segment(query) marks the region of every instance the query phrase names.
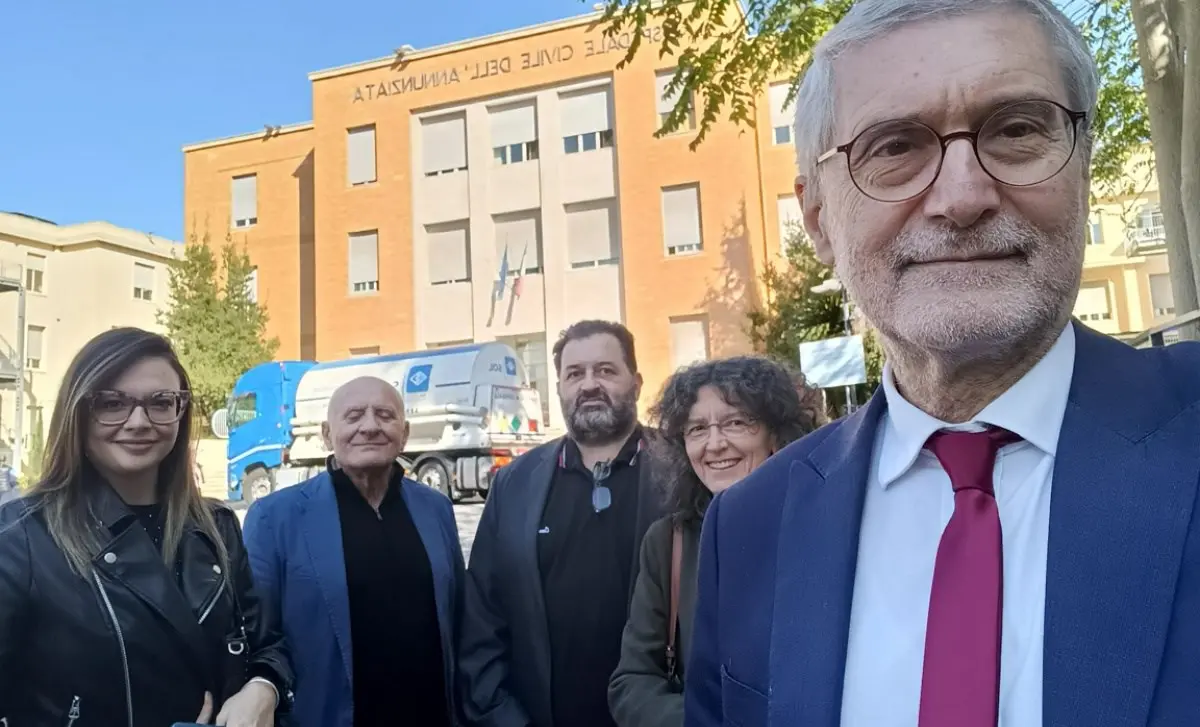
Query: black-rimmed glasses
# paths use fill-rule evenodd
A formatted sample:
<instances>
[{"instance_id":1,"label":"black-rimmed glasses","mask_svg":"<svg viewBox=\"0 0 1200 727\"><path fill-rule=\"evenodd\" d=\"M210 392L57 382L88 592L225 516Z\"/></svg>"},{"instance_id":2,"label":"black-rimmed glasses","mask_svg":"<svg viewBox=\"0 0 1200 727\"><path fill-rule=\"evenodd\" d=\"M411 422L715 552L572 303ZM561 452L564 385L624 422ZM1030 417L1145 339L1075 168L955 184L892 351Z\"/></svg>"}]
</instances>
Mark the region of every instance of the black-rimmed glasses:
<instances>
[{"instance_id":1,"label":"black-rimmed glasses","mask_svg":"<svg viewBox=\"0 0 1200 727\"><path fill-rule=\"evenodd\" d=\"M818 164L844 153L852 182L865 195L880 202L903 202L921 195L931 187L940 173L948 144L959 139L970 141L982 170L998 182L1013 187L1033 186L1049 180L1065 168L1076 148L1080 127L1087 117L1086 112L1072 111L1052 101L1030 100L1007 104L994 110L975 131L960 131L942 135L923 123L909 119L885 121L868 127L849 142L823 153L817 160Z\"/></svg>"},{"instance_id":2,"label":"black-rimmed glasses","mask_svg":"<svg viewBox=\"0 0 1200 727\"><path fill-rule=\"evenodd\" d=\"M611 463L607 461L594 463L592 468L593 486L591 498L594 511L598 513L608 509L612 503L612 496L610 488L604 484L611 475Z\"/></svg>"},{"instance_id":3,"label":"black-rimmed glasses","mask_svg":"<svg viewBox=\"0 0 1200 727\"><path fill-rule=\"evenodd\" d=\"M190 402L190 391L164 390L151 393L144 397L135 397L120 391L97 391L89 397L89 406L92 416L98 423L106 425L123 425L128 421L136 408L141 407L151 423L159 425L168 425L179 421L187 410Z\"/></svg>"}]
</instances>

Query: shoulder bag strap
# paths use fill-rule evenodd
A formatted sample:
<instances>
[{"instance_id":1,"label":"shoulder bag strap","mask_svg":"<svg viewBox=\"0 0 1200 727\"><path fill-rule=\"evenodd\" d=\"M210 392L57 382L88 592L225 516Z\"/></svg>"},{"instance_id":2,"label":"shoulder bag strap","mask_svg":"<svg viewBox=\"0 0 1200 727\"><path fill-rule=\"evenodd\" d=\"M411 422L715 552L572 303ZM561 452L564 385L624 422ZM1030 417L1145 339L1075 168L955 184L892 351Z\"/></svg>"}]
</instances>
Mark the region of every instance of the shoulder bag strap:
<instances>
[{"instance_id":1,"label":"shoulder bag strap","mask_svg":"<svg viewBox=\"0 0 1200 727\"><path fill-rule=\"evenodd\" d=\"M678 608L683 548L681 527L677 525L673 527L671 546L671 564L669 610L669 621L666 652L667 675L669 679L675 679L677 672L677 649L676 645L678 628Z\"/></svg>"}]
</instances>

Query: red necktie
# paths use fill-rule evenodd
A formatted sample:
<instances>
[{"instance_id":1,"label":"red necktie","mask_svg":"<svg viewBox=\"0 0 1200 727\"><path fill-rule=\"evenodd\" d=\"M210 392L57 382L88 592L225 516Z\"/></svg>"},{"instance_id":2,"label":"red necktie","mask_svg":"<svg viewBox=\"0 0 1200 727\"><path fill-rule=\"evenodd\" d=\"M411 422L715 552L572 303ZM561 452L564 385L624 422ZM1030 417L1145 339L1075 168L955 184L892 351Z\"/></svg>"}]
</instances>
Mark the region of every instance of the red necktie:
<instances>
[{"instance_id":1,"label":"red necktie","mask_svg":"<svg viewBox=\"0 0 1200 727\"><path fill-rule=\"evenodd\" d=\"M936 558L928 617L921 692L919 727L996 727L998 720L1003 579L1002 533L992 478L996 455L1001 447L1019 440L1015 434L997 428L979 432L945 431L934 434L925 446L937 457L950 478L954 491L955 510L942 536Z\"/></svg>"}]
</instances>

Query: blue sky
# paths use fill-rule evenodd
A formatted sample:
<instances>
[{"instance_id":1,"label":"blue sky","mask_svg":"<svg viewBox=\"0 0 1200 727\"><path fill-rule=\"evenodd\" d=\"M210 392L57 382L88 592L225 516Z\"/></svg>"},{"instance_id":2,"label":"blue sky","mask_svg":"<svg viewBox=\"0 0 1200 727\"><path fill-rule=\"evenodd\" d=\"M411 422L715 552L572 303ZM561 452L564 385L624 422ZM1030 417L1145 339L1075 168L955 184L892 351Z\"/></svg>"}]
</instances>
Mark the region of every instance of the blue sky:
<instances>
[{"instance_id":1,"label":"blue sky","mask_svg":"<svg viewBox=\"0 0 1200 727\"><path fill-rule=\"evenodd\" d=\"M99 219L179 240L182 233L182 144L309 120L312 112L307 72L387 55L404 43L420 48L588 12L592 5L575 0L391 0L279 0L180 2L157 0L52 0L3 3L0 13L3 41L0 45L0 210L24 212L65 224Z\"/></svg>"}]
</instances>

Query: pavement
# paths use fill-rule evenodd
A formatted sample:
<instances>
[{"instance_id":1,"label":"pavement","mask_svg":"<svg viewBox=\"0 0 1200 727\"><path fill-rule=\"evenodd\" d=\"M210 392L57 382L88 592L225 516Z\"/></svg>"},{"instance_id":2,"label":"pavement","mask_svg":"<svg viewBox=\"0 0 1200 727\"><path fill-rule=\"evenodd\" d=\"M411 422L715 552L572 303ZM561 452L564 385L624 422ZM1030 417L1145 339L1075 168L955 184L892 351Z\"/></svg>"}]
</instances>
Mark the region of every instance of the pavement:
<instances>
[{"instance_id":1,"label":"pavement","mask_svg":"<svg viewBox=\"0 0 1200 727\"><path fill-rule=\"evenodd\" d=\"M457 503L454 508L460 540L465 560L469 562L471 548L473 543L479 519L482 514L484 506L482 502ZM246 508L242 503L229 503L238 515L240 520L244 520Z\"/></svg>"}]
</instances>

